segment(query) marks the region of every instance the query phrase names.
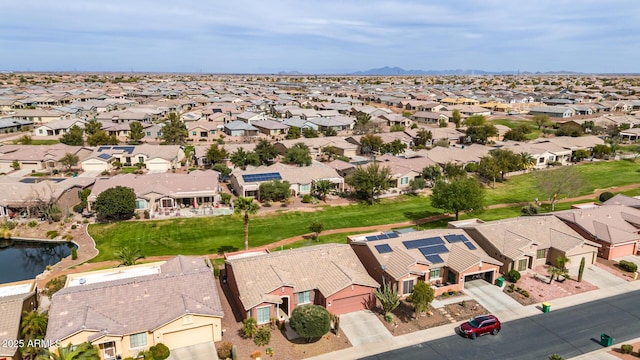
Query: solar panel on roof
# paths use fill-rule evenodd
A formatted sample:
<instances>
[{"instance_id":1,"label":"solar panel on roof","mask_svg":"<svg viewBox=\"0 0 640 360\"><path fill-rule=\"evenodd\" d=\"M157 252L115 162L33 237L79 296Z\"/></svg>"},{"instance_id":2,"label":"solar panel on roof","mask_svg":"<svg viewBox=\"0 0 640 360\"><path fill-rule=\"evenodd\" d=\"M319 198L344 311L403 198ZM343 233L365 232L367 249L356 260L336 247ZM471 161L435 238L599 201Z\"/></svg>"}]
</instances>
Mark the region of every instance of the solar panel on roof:
<instances>
[{"instance_id":1,"label":"solar panel on roof","mask_svg":"<svg viewBox=\"0 0 640 360\"><path fill-rule=\"evenodd\" d=\"M463 243L471 250L476 250L477 248L474 244L468 241L464 241Z\"/></svg>"},{"instance_id":2,"label":"solar panel on roof","mask_svg":"<svg viewBox=\"0 0 640 360\"><path fill-rule=\"evenodd\" d=\"M428 246L440 244L444 244L444 241L439 237L431 237L424 239L426 244L428 244L425 246Z\"/></svg>"},{"instance_id":3,"label":"solar panel on roof","mask_svg":"<svg viewBox=\"0 0 640 360\"><path fill-rule=\"evenodd\" d=\"M445 261L437 254L433 254L431 255L425 255L425 257L430 263L435 264L439 263L443 263Z\"/></svg>"},{"instance_id":4,"label":"solar panel on roof","mask_svg":"<svg viewBox=\"0 0 640 360\"><path fill-rule=\"evenodd\" d=\"M397 233L393 232L389 233L386 235L390 238L397 238L400 236Z\"/></svg>"},{"instance_id":5,"label":"solar panel on roof","mask_svg":"<svg viewBox=\"0 0 640 360\"><path fill-rule=\"evenodd\" d=\"M106 153L103 153L99 155L96 157L103 159L110 159L112 156L111 155Z\"/></svg>"},{"instance_id":6,"label":"solar panel on roof","mask_svg":"<svg viewBox=\"0 0 640 360\"><path fill-rule=\"evenodd\" d=\"M112 149L111 148L111 146L100 146L97 151L100 152L104 151Z\"/></svg>"},{"instance_id":7,"label":"solar panel on roof","mask_svg":"<svg viewBox=\"0 0 640 360\"><path fill-rule=\"evenodd\" d=\"M378 240L387 239L388 239L388 235L386 234L381 234L379 235L378 236Z\"/></svg>"},{"instance_id":8,"label":"solar panel on roof","mask_svg":"<svg viewBox=\"0 0 640 360\"><path fill-rule=\"evenodd\" d=\"M413 249L422 247L426 245L424 241L424 239L419 239L415 240L403 241L403 243L407 249Z\"/></svg>"},{"instance_id":9,"label":"solar panel on roof","mask_svg":"<svg viewBox=\"0 0 640 360\"><path fill-rule=\"evenodd\" d=\"M459 237L460 241L467 242L470 240L464 235L458 235L458 239Z\"/></svg>"},{"instance_id":10,"label":"solar panel on roof","mask_svg":"<svg viewBox=\"0 0 640 360\"><path fill-rule=\"evenodd\" d=\"M376 236L368 236L364 238L368 241L373 241L378 240L378 237Z\"/></svg>"},{"instance_id":11,"label":"solar panel on roof","mask_svg":"<svg viewBox=\"0 0 640 360\"><path fill-rule=\"evenodd\" d=\"M275 180L282 180L280 173L276 172L272 173L252 174L250 174L242 175L243 180L246 182L259 182Z\"/></svg>"},{"instance_id":12,"label":"solar panel on roof","mask_svg":"<svg viewBox=\"0 0 640 360\"><path fill-rule=\"evenodd\" d=\"M448 235L444 235L444 238L450 243L454 243L464 241L464 240L460 238L460 235L454 234L450 234Z\"/></svg>"},{"instance_id":13,"label":"solar panel on roof","mask_svg":"<svg viewBox=\"0 0 640 360\"><path fill-rule=\"evenodd\" d=\"M423 255L436 254L444 253L449 252L449 250L446 246L442 245L434 245L432 246L424 247L420 247L419 250Z\"/></svg>"},{"instance_id":14,"label":"solar panel on roof","mask_svg":"<svg viewBox=\"0 0 640 360\"><path fill-rule=\"evenodd\" d=\"M389 244L381 244L379 245L375 245L376 250L381 254L388 253L393 251Z\"/></svg>"}]
</instances>

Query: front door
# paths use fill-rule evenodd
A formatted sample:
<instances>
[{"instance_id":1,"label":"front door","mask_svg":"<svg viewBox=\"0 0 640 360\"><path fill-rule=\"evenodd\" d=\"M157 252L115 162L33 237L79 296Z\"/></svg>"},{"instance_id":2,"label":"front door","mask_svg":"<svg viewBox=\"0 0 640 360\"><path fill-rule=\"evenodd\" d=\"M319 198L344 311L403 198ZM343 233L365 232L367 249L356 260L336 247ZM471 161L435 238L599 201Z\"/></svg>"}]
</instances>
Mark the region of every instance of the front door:
<instances>
[{"instance_id":1,"label":"front door","mask_svg":"<svg viewBox=\"0 0 640 360\"><path fill-rule=\"evenodd\" d=\"M116 351L115 342L107 342L109 343L104 343L99 345L100 350L103 355L103 359L106 360L111 360L116 359Z\"/></svg>"}]
</instances>

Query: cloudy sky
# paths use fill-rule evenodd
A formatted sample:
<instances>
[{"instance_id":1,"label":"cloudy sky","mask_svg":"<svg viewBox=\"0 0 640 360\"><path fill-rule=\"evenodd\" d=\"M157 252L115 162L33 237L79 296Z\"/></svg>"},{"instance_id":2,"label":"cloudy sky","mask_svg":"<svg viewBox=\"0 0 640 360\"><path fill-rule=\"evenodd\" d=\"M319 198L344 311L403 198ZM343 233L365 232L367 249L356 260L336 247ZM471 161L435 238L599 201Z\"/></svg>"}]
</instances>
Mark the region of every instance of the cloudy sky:
<instances>
[{"instance_id":1,"label":"cloudy sky","mask_svg":"<svg viewBox=\"0 0 640 360\"><path fill-rule=\"evenodd\" d=\"M387 66L426 70L477 69L488 71L575 71L591 73L640 73L640 1L632 0L330 0L1 0L0 5L0 70L27 71L121 71L243 73L273 73L284 71L323 74L345 73Z\"/></svg>"}]
</instances>

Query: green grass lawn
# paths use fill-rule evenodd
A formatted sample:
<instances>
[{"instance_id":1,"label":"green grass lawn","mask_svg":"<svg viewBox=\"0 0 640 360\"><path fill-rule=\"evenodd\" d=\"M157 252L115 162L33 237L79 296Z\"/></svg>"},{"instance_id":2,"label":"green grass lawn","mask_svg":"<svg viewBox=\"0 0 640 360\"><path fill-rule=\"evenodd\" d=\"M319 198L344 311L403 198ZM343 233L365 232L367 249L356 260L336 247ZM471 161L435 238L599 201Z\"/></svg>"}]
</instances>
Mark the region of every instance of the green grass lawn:
<instances>
[{"instance_id":1,"label":"green grass lawn","mask_svg":"<svg viewBox=\"0 0 640 360\"><path fill-rule=\"evenodd\" d=\"M56 139L52 139L50 140L33 140L31 141L31 145L52 145L60 143L58 142L60 141Z\"/></svg>"},{"instance_id":2,"label":"green grass lawn","mask_svg":"<svg viewBox=\"0 0 640 360\"><path fill-rule=\"evenodd\" d=\"M181 218L168 220L134 221L109 224L93 224L89 226L89 231L96 241L100 253L92 262L112 259L115 251L125 246L140 249L145 256L182 254L187 255L213 254L243 249L243 222L241 216L234 215L229 217ZM404 195L393 199L384 199L374 206L363 204L333 207L326 206L315 212L278 212L268 215L251 217L249 228L249 246L264 246L279 240L311 232L308 227L312 221L324 223L324 230L395 223L418 219L443 213L432 207L428 198L417 196ZM640 165L629 161L587 163L578 167L579 171L585 176L585 185L579 194L589 194L598 189L637 183L640 178ZM549 197L535 189L532 174L511 177L497 188L487 190L487 205L532 202L537 197L542 201ZM488 210L480 214L462 215L461 219L476 217L486 221L519 216L521 205ZM320 235L320 243L340 242L347 238L344 234ZM448 221L443 220L415 227L421 229L444 228ZM310 240L304 240L286 248L311 245ZM567 203L557 203L556 210L567 209L571 205ZM640 188L626 193L632 195L640 195ZM549 205L543 204L541 211L550 211ZM582 202L595 201L595 196Z\"/></svg>"},{"instance_id":3,"label":"green grass lawn","mask_svg":"<svg viewBox=\"0 0 640 360\"><path fill-rule=\"evenodd\" d=\"M537 127L532 121L528 120L510 119L504 118L502 119L497 119L489 120L488 122L494 125L503 125L513 129L521 125L525 125L530 128L531 132L526 135L526 139L533 140L538 138L543 131Z\"/></svg>"}]
</instances>

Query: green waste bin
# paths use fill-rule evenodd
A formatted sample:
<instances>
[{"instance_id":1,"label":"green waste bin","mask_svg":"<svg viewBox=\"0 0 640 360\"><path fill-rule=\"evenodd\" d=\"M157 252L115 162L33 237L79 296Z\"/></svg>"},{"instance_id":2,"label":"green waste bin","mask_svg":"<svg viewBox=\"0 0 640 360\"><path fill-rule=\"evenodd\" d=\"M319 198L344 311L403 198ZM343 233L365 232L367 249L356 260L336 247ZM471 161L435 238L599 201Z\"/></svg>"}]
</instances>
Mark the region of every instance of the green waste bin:
<instances>
[{"instance_id":1,"label":"green waste bin","mask_svg":"<svg viewBox=\"0 0 640 360\"><path fill-rule=\"evenodd\" d=\"M496 279L496 284L497 286L502 287L504 283L504 278L502 277L500 277Z\"/></svg>"},{"instance_id":2,"label":"green waste bin","mask_svg":"<svg viewBox=\"0 0 640 360\"><path fill-rule=\"evenodd\" d=\"M605 347L608 347L612 345L612 340L614 339L610 336L606 334L602 333L601 335L601 339L600 344Z\"/></svg>"},{"instance_id":3,"label":"green waste bin","mask_svg":"<svg viewBox=\"0 0 640 360\"><path fill-rule=\"evenodd\" d=\"M550 311L551 304L547 302L543 302L542 305L543 314L544 313L549 313Z\"/></svg>"}]
</instances>

